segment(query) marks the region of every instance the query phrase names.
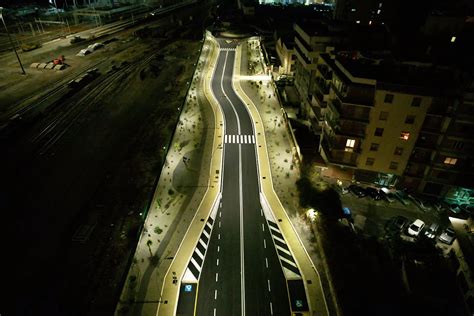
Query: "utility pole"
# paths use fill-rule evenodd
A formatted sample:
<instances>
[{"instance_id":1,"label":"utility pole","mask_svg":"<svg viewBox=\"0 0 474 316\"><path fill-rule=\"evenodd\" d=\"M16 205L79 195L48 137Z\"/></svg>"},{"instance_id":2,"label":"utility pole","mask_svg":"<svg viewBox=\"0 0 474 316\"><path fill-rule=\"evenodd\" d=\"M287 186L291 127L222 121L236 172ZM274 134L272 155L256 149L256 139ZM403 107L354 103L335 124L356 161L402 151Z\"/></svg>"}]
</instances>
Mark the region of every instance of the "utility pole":
<instances>
[{"instance_id":1,"label":"utility pole","mask_svg":"<svg viewBox=\"0 0 474 316\"><path fill-rule=\"evenodd\" d=\"M3 7L0 7L0 18L1 18L6 31L11 45L14 51L20 65L22 72L23 75L27 74L26 73L24 69L18 54L16 49L13 43L9 32L3 17L2 11L3 13Z\"/></svg>"}]
</instances>

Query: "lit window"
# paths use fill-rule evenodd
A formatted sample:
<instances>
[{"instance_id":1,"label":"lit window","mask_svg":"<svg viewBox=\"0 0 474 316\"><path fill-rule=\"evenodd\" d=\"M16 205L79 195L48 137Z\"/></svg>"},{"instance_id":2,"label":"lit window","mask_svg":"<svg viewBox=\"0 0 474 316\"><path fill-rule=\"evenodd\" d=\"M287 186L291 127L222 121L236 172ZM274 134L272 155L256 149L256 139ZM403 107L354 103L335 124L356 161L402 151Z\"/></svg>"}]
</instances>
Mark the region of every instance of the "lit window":
<instances>
[{"instance_id":1,"label":"lit window","mask_svg":"<svg viewBox=\"0 0 474 316\"><path fill-rule=\"evenodd\" d=\"M370 150L371 151L378 151L379 145L378 143L371 143Z\"/></svg>"},{"instance_id":2,"label":"lit window","mask_svg":"<svg viewBox=\"0 0 474 316\"><path fill-rule=\"evenodd\" d=\"M454 165L457 163L457 158L446 157L444 161L445 164Z\"/></svg>"},{"instance_id":3,"label":"lit window","mask_svg":"<svg viewBox=\"0 0 474 316\"><path fill-rule=\"evenodd\" d=\"M389 169L394 170L396 170L398 167L398 162L393 162L393 160L390 164Z\"/></svg>"},{"instance_id":4,"label":"lit window","mask_svg":"<svg viewBox=\"0 0 474 316\"><path fill-rule=\"evenodd\" d=\"M379 115L379 120L381 120L386 121L388 118L389 112L385 111L381 111Z\"/></svg>"},{"instance_id":5,"label":"lit window","mask_svg":"<svg viewBox=\"0 0 474 316\"><path fill-rule=\"evenodd\" d=\"M408 132L403 131L402 133L401 131L400 138L403 140L408 140L410 135L410 133Z\"/></svg>"},{"instance_id":6,"label":"lit window","mask_svg":"<svg viewBox=\"0 0 474 316\"><path fill-rule=\"evenodd\" d=\"M405 120L405 124L414 124L415 118L415 116L413 115L407 115L406 119Z\"/></svg>"},{"instance_id":7,"label":"lit window","mask_svg":"<svg viewBox=\"0 0 474 316\"><path fill-rule=\"evenodd\" d=\"M401 147L396 147L394 153L394 155L400 155L398 156L402 155L403 151L403 148Z\"/></svg>"},{"instance_id":8,"label":"lit window","mask_svg":"<svg viewBox=\"0 0 474 316\"><path fill-rule=\"evenodd\" d=\"M374 163L375 159L373 158L367 158L366 163L367 166L372 166Z\"/></svg>"},{"instance_id":9,"label":"lit window","mask_svg":"<svg viewBox=\"0 0 474 316\"><path fill-rule=\"evenodd\" d=\"M376 128L374 135L375 136L381 136L383 135L384 129L382 128Z\"/></svg>"},{"instance_id":10,"label":"lit window","mask_svg":"<svg viewBox=\"0 0 474 316\"><path fill-rule=\"evenodd\" d=\"M351 147L353 148L355 144L355 140L353 139L347 139L346 143L346 147Z\"/></svg>"},{"instance_id":11,"label":"lit window","mask_svg":"<svg viewBox=\"0 0 474 316\"><path fill-rule=\"evenodd\" d=\"M354 8L351 9L352 12L356 12L356 9Z\"/></svg>"},{"instance_id":12,"label":"lit window","mask_svg":"<svg viewBox=\"0 0 474 316\"><path fill-rule=\"evenodd\" d=\"M394 98L394 95L392 94L386 94L384 99L384 103L392 103Z\"/></svg>"},{"instance_id":13,"label":"lit window","mask_svg":"<svg viewBox=\"0 0 474 316\"><path fill-rule=\"evenodd\" d=\"M451 41L452 43L456 41L456 37L454 36L452 36Z\"/></svg>"}]
</instances>

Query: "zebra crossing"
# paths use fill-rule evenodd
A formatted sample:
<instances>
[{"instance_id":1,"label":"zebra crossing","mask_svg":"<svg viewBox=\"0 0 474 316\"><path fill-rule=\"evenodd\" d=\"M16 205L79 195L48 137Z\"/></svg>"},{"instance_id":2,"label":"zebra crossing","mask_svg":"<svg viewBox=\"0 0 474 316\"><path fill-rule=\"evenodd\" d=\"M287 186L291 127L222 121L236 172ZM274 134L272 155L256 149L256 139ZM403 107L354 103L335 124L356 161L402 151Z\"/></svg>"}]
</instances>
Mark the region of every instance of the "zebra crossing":
<instances>
[{"instance_id":1,"label":"zebra crossing","mask_svg":"<svg viewBox=\"0 0 474 316\"><path fill-rule=\"evenodd\" d=\"M293 257L276 223L270 220L267 220L275 247L284 273L287 280L302 279L301 274Z\"/></svg>"},{"instance_id":2,"label":"zebra crossing","mask_svg":"<svg viewBox=\"0 0 474 316\"><path fill-rule=\"evenodd\" d=\"M213 225L214 221L211 217L209 217L199 239L198 243L189 262L185 273L182 282L185 283L196 283L199 279L208 245L209 243Z\"/></svg>"},{"instance_id":3,"label":"zebra crossing","mask_svg":"<svg viewBox=\"0 0 474 316\"><path fill-rule=\"evenodd\" d=\"M253 135L227 135L226 133L224 140L225 143L242 144L255 144L255 136Z\"/></svg>"},{"instance_id":4,"label":"zebra crossing","mask_svg":"<svg viewBox=\"0 0 474 316\"><path fill-rule=\"evenodd\" d=\"M237 49L235 48L220 48L221 51L234 51Z\"/></svg>"}]
</instances>

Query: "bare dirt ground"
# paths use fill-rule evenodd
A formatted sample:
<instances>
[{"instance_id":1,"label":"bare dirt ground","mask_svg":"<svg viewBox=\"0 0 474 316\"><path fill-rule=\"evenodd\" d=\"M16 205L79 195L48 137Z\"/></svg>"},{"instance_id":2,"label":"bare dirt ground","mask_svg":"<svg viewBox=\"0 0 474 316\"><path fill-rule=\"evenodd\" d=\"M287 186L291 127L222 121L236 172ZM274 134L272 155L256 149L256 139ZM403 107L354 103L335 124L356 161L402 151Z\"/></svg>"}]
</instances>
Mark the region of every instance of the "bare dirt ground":
<instances>
[{"instance_id":1,"label":"bare dirt ground","mask_svg":"<svg viewBox=\"0 0 474 316\"><path fill-rule=\"evenodd\" d=\"M130 31L119 35L118 40L86 57L74 56L87 43L24 57L25 63L50 60L58 54L64 54L71 67L63 72L29 70L26 77L19 76L12 60L7 58L0 82L0 115L4 120L26 103L19 102L30 96L36 98L19 128L2 142L1 172L3 176L0 196L2 213L13 214L8 232L15 237L12 241L12 286L16 315L101 315L113 313L138 235L164 156L179 115L199 51L202 33L200 28L187 25L187 29L196 32L178 32L172 37L161 36L137 39ZM96 64L100 73L95 80L75 93L63 91L54 97L55 103L44 102L37 95L59 82L66 82ZM114 64L119 69L108 73Z\"/></svg>"}]
</instances>

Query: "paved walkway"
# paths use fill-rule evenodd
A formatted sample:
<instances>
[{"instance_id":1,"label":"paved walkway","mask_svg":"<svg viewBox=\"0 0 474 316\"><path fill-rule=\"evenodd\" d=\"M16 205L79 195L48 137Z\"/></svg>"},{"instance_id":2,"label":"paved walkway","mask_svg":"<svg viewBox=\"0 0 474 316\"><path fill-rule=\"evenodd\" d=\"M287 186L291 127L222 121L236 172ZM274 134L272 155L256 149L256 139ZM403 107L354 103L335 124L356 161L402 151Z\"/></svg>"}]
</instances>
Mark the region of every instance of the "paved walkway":
<instances>
[{"instance_id":1,"label":"paved walkway","mask_svg":"<svg viewBox=\"0 0 474 316\"><path fill-rule=\"evenodd\" d=\"M214 120L211 108L200 87L204 72L210 67L208 64L209 56L214 46L209 41L205 41L194 77L172 141L172 146L168 150L165 164L162 170L148 214L144 224L143 232L138 243L135 253L119 303L116 309L115 315L156 315L164 278L192 219L195 215L198 208L208 187L209 173L209 161L215 152L213 148Z\"/></svg>"}]
</instances>

